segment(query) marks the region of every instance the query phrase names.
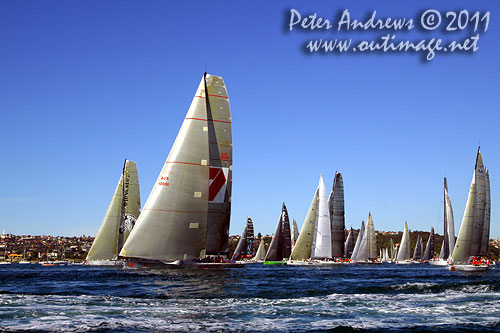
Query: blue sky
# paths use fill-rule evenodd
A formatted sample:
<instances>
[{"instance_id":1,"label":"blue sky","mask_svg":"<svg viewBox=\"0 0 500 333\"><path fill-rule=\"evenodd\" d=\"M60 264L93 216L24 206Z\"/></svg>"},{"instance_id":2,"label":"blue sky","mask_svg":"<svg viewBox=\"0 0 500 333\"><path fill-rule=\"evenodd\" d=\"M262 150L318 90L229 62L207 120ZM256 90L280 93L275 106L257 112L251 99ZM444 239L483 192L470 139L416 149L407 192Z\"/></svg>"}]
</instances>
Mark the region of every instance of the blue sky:
<instances>
[{"instance_id":1,"label":"blue sky","mask_svg":"<svg viewBox=\"0 0 500 333\"><path fill-rule=\"evenodd\" d=\"M412 230L429 230L432 225L442 234L443 176L447 177L458 232L472 176L477 146L481 143L484 160L491 173L491 237L500 237L499 196L498 192L500 101L500 4L496 1L324 1L181 2L165 1L1 1L0 8L0 96L2 159L0 206L0 228L14 234L95 235L118 180L124 158L138 162L142 200L146 200L179 129L206 65L207 72L222 76L227 84L233 120L234 162L231 234L241 234L247 215L251 216L258 232L272 234L284 200L291 215L301 226L322 172L329 188L336 170L344 174L347 226L357 228L371 210L377 230L402 230L406 220ZM480 33L479 50L472 54L439 54L429 63L416 54L305 54L303 44L310 39L374 39L391 31L346 33L285 31L290 8L331 18L346 8L360 20L376 9L379 16L416 18L424 9L491 11L489 31ZM418 31L393 33L402 39L422 39L436 37L459 40L473 32Z\"/></svg>"}]
</instances>

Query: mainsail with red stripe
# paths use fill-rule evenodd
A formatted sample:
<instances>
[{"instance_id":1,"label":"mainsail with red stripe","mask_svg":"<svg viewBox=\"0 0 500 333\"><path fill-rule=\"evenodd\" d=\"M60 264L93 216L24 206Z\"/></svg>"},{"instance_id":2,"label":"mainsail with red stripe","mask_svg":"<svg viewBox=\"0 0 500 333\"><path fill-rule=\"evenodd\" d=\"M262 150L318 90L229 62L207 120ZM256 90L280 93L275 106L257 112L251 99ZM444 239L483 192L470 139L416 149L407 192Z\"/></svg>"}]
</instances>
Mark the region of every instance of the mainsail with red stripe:
<instances>
[{"instance_id":1,"label":"mainsail with red stripe","mask_svg":"<svg viewBox=\"0 0 500 333\"><path fill-rule=\"evenodd\" d=\"M230 216L232 174L232 139L230 107L225 84L223 78L205 73L200 83L178 135L135 227L124 245L120 255L124 257L169 261L203 258L206 254L227 253Z\"/></svg>"}]
</instances>

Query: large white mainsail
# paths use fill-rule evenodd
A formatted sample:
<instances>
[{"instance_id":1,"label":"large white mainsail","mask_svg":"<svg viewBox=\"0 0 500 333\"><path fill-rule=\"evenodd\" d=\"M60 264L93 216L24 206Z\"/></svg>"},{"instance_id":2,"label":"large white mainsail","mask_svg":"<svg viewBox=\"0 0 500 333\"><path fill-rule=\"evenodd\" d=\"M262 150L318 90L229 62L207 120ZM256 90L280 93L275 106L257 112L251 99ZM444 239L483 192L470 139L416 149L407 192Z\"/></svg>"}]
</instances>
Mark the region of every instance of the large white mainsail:
<instances>
[{"instance_id":1,"label":"large white mainsail","mask_svg":"<svg viewBox=\"0 0 500 333\"><path fill-rule=\"evenodd\" d=\"M227 251L229 226L232 177L232 140L230 107L226 87L222 78L205 73L199 85L181 128L134 229L124 245L120 255L126 257L167 261L199 259L210 253L219 253Z\"/></svg>"},{"instance_id":2,"label":"large white mainsail","mask_svg":"<svg viewBox=\"0 0 500 333\"><path fill-rule=\"evenodd\" d=\"M291 260L306 260L310 258L311 254L313 239L315 231L315 226L317 217L318 199L318 195L319 188L317 188L314 195L309 209L303 224L296 243L293 249L291 255Z\"/></svg>"},{"instance_id":3,"label":"large white mainsail","mask_svg":"<svg viewBox=\"0 0 500 333\"><path fill-rule=\"evenodd\" d=\"M397 255L397 261L400 262L410 259L410 236L408 226L406 221L401 242Z\"/></svg>"},{"instance_id":4,"label":"large white mainsail","mask_svg":"<svg viewBox=\"0 0 500 333\"><path fill-rule=\"evenodd\" d=\"M469 264L471 256L481 256L487 254L487 249L482 248L483 234L485 230L485 222L488 223L487 230L489 229L489 201L487 205L487 182L489 184L489 174L487 179L486 174L480 150L478 150L475 167L465 210L458 236L452 255L452 261L456 264ZM488 195L489 193L489 186L488 187ZM487 222L485 218L488 218Z\"/></svg>"},{"instance_id":5,"label":"large white mainsail","mask_svg":"<svg viewBox=\"0 0 500 333\"><path fill-rule=\"evenodd\" d=\"M332 191L329 200L329 207L331 231L331 257L342 257L346 254L344 253L345 221L344 192L343 179L341 173L336 172Z\"/></svg>"},{"instance_id":6,"label":"large white mainsail","mask_svg":"<svg viewBox=\"0 0 500 333\"><path fill-rule=\"evenodd\" d=\"M128 237L140 213L141 204L140 199L140 187L136 162L125 160L123 170L110 203L91 248L86 258L87 262L101 260L112 260L116 259L123 243Z\"/></svg>"},{"instance_id":7,"label":"large white mainsail","mask_svg":"<svg viewBox=\"0 0 500 333\"><path fill-rule=\"evenodd\" d=\"M331 258L331 229L330 225L329 202L328 197L324 183L322 174L320 177L318 189L318 205L316 225L315 232L315 236L313 242L313 246L311 256L312 259L324 259Z\"/></svg>"}]
</instances>

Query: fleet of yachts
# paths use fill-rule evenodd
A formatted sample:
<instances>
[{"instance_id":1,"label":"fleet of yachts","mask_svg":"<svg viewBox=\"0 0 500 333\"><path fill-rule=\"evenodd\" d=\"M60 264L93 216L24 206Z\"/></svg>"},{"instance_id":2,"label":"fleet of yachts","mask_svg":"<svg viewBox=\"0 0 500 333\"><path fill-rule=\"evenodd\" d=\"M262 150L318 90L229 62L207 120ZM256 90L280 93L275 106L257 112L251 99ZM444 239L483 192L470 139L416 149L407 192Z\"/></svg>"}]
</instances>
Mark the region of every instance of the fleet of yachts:
<instances>
[{"instance_id":1,"label":"fleet of yachts","mask_svg":"<svg viewBox=\"0 0 500 333\"><path fill-rule=\"evenodd\" d=\"M445 266L452 270L478 271L490 269L493 263L487 259L490 227L490 197L489 172L484 166L479 148L465 211L457 238L454 231L453 214L445 177L444 188L444 237L439 256L434 258L434 229L426 241L418 237L414 250L410 248L410 233L406 222L401 240L391 240L389 248L377 248L376 235L373 219L369 213L366 225L363 220L356 238L352 228L345 233L344 186L341 173L335 173L332 190L328 193L322 175L313 194L310 206L300 232L294 219L291 228L287 209L284 203L273 237L267 249L265 242L261 240L256 251L253 222L249 217L234 254L230 255L228 251L232 179L232 121L226 87L223 78L205 73L202 78L174 144L162 168L154 186L142 210L139 191L139 181L136 163L126 160L112 199L86 260L86 265L122 265L126 268L198 266L226 267L242 265L253 262L261 262L267 265L300 265L305 266L351 264L380 264L384 263L409 264L425 262Z\"/></svg>"}]
</instances>

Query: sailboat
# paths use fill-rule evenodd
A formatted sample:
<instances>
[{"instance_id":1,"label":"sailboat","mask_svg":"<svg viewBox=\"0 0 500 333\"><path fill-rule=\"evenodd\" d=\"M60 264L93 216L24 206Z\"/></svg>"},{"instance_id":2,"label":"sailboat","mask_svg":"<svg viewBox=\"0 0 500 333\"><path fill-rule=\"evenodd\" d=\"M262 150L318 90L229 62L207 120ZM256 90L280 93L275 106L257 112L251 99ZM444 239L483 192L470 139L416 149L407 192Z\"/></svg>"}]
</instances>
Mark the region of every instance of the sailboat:
<instances>
[{"instance_id":1,"label":"sailboat","mask_svg":"<svg viewBox=\"0 0 500 333\"><path fill-rule=\"evenodd\" d=\"M253 257L255 251L254 244L254 229L252 219L248 216L246 225L244 230L240 238L236 248L232 257L233 259L237 260L241 260Z\"/></svg>"},{"instance_id":2,"label":"sailboat","mask_svg":"<svg viewBox=\"0 0 500 333\"><path fill-rule=\"evenodd\" d=\"M410 235L408 227L407 222L405 222L405 225L402 238L399 249L397 254L396 263L397 264L408 264L412 263L410 259Z\"/></svg>"},{"instance_id":3,"label":"sailboat","mask_svg":"<svg viewBox=\"0 0 500 333\"><path fill-rule=\"evenodd\" d=\"M291 243L290 226L288 212L284 202L282 206L282 211L279 218L275 232L273 236L268 250L266 255L264 265L277 265L286 264L286 260L290 257L291 251Z\"/></svg>"},{"instance_id":4,"label":"sailboat","mask_svg":"<svg viewBox=\"0 0 500 333\"><path fill-rule=\"evenodd\" d=\"M123 265L123 260L119 259L118 255L124 243L129 236L140 214L141 207L139 181L137 167L135 162L125 159L121 175L110 203L91 248L86 258L85 265L96 266L118 266Z\"/></svg>"},{"instance_id":5,"label":"sailboat","mask_svg":"<svg viewBox=\"0 0 500 333\"><path fill-rule=\"evenodd\" d=\"M489 269L489 259L484 258L488 255L490 225L490 192L489 171L485 168L479 147L478 149L475 166L467 202L464 214L454 249L450 261L450 270L477 271L485 270Z\"/></svg>"},{"instance_id":6,"label":"sailboat","mask_svg":"<svg viewBox=\"0 0 500 333\"><path fill-rule=\"evenodd\" d=\"M127 258L126 267L133 268L155 265L162 267L171 266L221 267L221 261L227 261L231 203L232 173L232 137L230 108L226 87L222 77L204 73L176 139L133 230L123 246L119 256Z\"/></svg>"},{"instance_id":7,"label":"sailboat","mask_svg":"<svg viewBox=\"0 0 500 333\"><path fill-rule=\"evenodd\" d=\"M331 237L330 215L329 206L329 201L323 179L321 174L318 187L318 205L317 216L311 254L311 260L315 260L317 262L326 261L332 258Z\"/></svg>"},{"instance_id":8,"label":"sailboat","mask_svg":"<svg viewBox=\"0 0 500 333\"><path fill-rule=\"evenodd\" d=\"M388 263L389 261L389 256L388 252L389 254L388 248L384 248L383 250L382 248L381 262L384 263Z\"/></svg>"},{"instance_id":9,"label":"sailboat","mask_svg":"<svg viewBox=\"0 0 500 333\"><path fill-rule=\"evenodd\" d=\"M354 261L357 263L377 263L376 239L375 230L373 220L371 213L369 213L368 220L364 234L356 256Z\"/></svg>"},{"instance_id":10,"label":"sailboat","mask_svg":"<svg viewBox=\"0 0 500 333\"><path fill-rule=\"evenodd\" d=\"M23 259L17 263L21 264L31 264L31 262L26 260L26 248L24 248L23 255Z\"/></svg>"},{"instance_id":11,"label":"sailboat","mask_svg":"<svg viewBox=\"0 0 500 333\"><path fill-rule=\"evenodd\" d=\"M345 219L344 196L343 178L340 172L336 172L335 174L333 186L328 202L329 206L330 223L331 231L331 258L341 258L345 256L344 248L345 232Z\"/></svg>"},{"instance_id":12,"label":"sailboat","mask_svg":"<svg viewBox=\"0 0 500 333\"><path fill-rule=\"evenodd\" d=\"M434 247L435 243L434 236L434 229L435 228L431 227L431 231L425 249L422 259L425 262L429 262L434 256Z\"/></svg>"},{"instance_id":13,"label":"sailboat","mask_svg":"<svg viewBox=\"0 0 500 333\"><path fill-rule=\"evenodd\" d=\"M432 265L443 266L447 266L449 257L450 257L455 245L455 240L454 223L453 212L450 198L448 192L447 180L444 176L444 214L443 239L440 254L438 260L432 260L428 263Z\"/></svg>"}]
</instances>

